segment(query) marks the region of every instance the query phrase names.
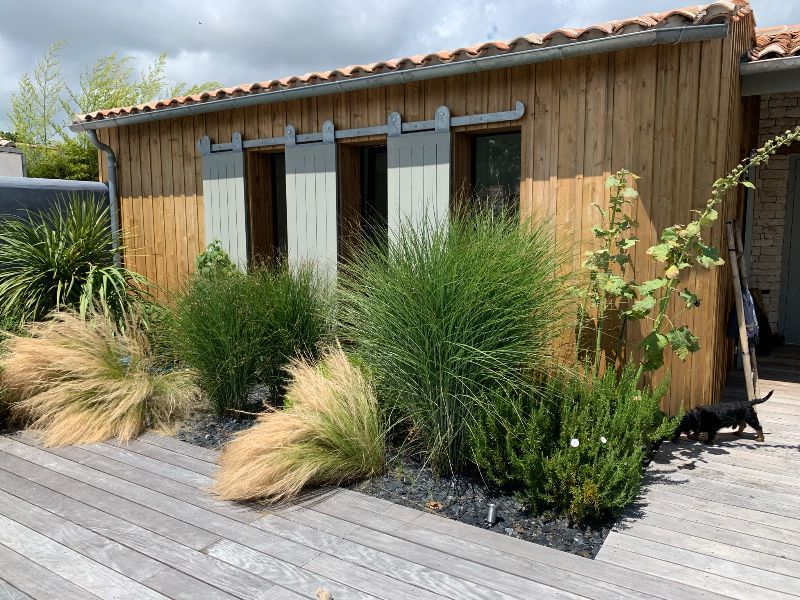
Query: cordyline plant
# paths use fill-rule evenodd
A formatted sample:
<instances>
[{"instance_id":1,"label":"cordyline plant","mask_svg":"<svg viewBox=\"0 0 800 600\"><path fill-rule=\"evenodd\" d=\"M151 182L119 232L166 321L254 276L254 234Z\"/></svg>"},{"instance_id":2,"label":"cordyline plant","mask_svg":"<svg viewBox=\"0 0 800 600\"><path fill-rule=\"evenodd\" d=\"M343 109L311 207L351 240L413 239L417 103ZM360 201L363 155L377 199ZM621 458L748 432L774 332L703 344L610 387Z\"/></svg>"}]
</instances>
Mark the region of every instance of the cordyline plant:
<instances>
[{"instance_id":1,"label":"cordyline plant","mask_svg":"<svg viewBox=\"0 0 800 600\"><path fill-rule=\"evenodd\" d=\"M585 297L596 306L597 316L593 368L595 372L599 371L605 323L610 310L622 313L624 319L637 320L648 319L652 326L642 342L643 356L638 368L637 382L646 371L658 369L664 364L664 352L669 347L681 361L700 349L698 337L685 325L677 325L666 313L671 299L676 296L687 311L700 305L700 298L687 288L680 289L682 274L696 265L709 269L725 264L718 249L706 244L702 232L711 227L719 217L717 209L731 189L740 184L754 189L754 184L743 179L750 168L764 163L782 147L800 139L800 125L772 139L741 162L725 176L715 181L704 209L692 211L697 216L686 225L676 224L662 230L659 243L648 248L647 255L662 264L662 276L640 283L626 276L626 267L630 261L630 251L639 240L631 234L638 224L625 211L640 195L630 184L639 177L623 168L607 179L606 186L610 191L608 210L598 206L603 218L603 225L593 227L592 232L603 242L599 249L588 252L584 265L590 272L590 280Z\"/></svg>"}]
</instances>

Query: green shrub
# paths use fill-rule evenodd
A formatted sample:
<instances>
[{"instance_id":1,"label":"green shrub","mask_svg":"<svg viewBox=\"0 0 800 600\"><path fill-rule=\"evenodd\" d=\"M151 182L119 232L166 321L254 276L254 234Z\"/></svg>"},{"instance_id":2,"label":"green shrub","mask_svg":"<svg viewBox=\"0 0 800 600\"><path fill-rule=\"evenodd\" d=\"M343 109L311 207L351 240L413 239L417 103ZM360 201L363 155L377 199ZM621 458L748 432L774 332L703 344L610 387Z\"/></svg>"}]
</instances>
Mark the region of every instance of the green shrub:
<instances>
[{"instance_id":1,"label":"green shrub","mask_svg":"<svg viewBox=\"0 0 800 600\"><path fill-rule=\"evenodd\" d=\"M574 521L603 519L614 515L635 499L641 484L643 457L652 442L668 435L674 428L674 420L666 419L659 409L660 401L669 386L666 380L654 390L636 390L637 364L628 364L619 376L613 371L584 379L576 375L561 373L549 379L536 395L521 397L506 405L514 407L501 415L495 412L485 413L471 433L475 461L490 480L504 487L517 490L531 508L551 508L565 513Z\"/></svg>"},{"instance_id":2,"label":"green shrub","mask_svg":"<svg viewBox=\"0 0 800 600\"><path fill-rule=\"evenodd\" d=\"M286 377L285 366L294 357L314 358L317 354L319 342L328 334L327 310L321 292L310 271L302 270L291 272L285 267L275 268L259 267L246 274L236 270L219 269L192 277L186 290L175 301L172 319L172 335L175 351L179 358L198 372L200 386L218 412L245 407L248 394L255 385L267 385L274 397L280 395Z\"/></svg>"},{"instance_id":3,"label":"green shrub","mask_svg":"<svg viewBox=\"0 0 800 600\"><path fill-rule=\"evenodd\" d=\"M219 240L213 240L202 253L197 256L196 261L196 274L203 276L212 276L217 273L222 273L224 274L233 272L236 268L226 251L223 249Z\"/></svg>"},{"instance_id":4,"label":"green shrub","mask_svg":"<svg viewBox=\"0 0 800 600\"><path fill-rule=\"evenodd\" d=\"M55 205L47 211L29 214L27 218L5 217L0 222L0 308L5 322L20 324L41 319L55 309L72 308L84 315L96 302L106 312L118 318L123 317L137 299L143 295L141 287L145 282L143 277L124 268L115 266L108 210L90 198L72 195L67 203Z\"/></svg>"},{"instance_id":5,"label":"green shrub","mask_svg":"<svg viewBox=\"0 0 800 600\"><path fill-rule=\"evenodd\" d=\"M361 359L374 376L380 400L390 411L393 422L406 421L439 471L458 471L466 467L470 457L466 431L477 415L477 401L496 387L519 392L528 387L533 372L550 363L551 343L563 328L564 279L557 275L565 255L554 243L550 222L520 224L518 216L498 216L485 212L453 218L449 227L404 228L387 250L369 244L342 275L341 323L344 339L355 344Z\"/></svg>"}]
</instances>

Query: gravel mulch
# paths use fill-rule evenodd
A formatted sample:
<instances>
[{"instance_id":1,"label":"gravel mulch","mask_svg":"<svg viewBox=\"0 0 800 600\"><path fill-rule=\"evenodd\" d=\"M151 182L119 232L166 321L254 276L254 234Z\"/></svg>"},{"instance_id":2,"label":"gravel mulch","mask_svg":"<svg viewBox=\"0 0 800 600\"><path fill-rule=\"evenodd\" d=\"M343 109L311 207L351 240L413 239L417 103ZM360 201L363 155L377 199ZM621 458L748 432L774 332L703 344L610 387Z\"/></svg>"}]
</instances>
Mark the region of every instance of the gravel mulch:
<instances>
[{"instance_id":1,"label":"gravel mulch","mask_svg":"<svg viewBox=\"0 0 800 600\"><path fill-rule=\"evenodd\" d=\"M428 468L411 458L402 458L383 475L352 486L356 491L482 528L588 558L595 558L614 522L601 523L591 526L571 525L568 520L548 512L532 513L514 497L496 490L473 478L463 477L438 477ZM490 527L485 521L489 503L496 504L497 522Z\"/></svg>"},{"instance_id":2,"label":"gravel mulch","mask_svg":"<svg viewBox=\"0 0 800 600\"><path fill-rule=\"evenodd\" d=\"M531 513L514 497L493 488L474 478L462 477L438 477L427 467L409 456L396 460L386 474L352 486L354 490L376 497L496 532L585 557L595 558L614 522L603 523L592 526L571 525L566 519L550 513ZM218 450L238 432L252 426L256 420L249 416L219 416L213 413L196 413L183 423L175 436L180 440L200 446ZM495 503L497 512L497 522L490 527L485 521L489 503Z\"/></svg>"}]
</instances>

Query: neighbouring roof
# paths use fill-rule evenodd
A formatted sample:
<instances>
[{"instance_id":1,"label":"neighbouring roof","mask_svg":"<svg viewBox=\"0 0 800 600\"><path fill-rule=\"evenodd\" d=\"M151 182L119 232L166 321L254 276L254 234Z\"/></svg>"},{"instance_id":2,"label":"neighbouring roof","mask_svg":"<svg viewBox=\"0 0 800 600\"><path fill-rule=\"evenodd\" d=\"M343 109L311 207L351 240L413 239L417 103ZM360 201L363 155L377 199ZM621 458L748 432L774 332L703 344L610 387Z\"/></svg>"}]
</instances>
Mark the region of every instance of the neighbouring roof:
<instances>
[{"instance_id":1,"label":"neighbouring roof","mask_svg":"<svg viewBox=\"0 0 800 600\"><path fill-rule=\"evenodd\" d=\"M504 54L643 31L657 28L712 24L735 20L752 11L747 0L718 0L711 3L644 15L580 28L561 28L545 34L530 34L507 41L490 41L467 47L424 54L319 72L222 88L197 94L155 101L135 106L112 108L75 116L74 124L111 118L206 102L350 79L377 74Z\"/></svg>"},{"instance_id":2,"label":"neighbouring roof","mask_svg":"<svg viewBox=\"0 0 800 600\"><path fill-rule=\"evenodd\" d=\"M800 56L800 24L795 25L787 25L756 29L756 44L749 54L749 59L753 61Z\"/></svg>"},{"instance_id":3,"label":"neighbouring roof","mask_svg":"<svg viewBox=\"0 0 800 600\"><path fill-rule=\"evenodd\" d=\"M13 148L17 146L12 141L2 138L0 138L0 147L5 148Z\"/></svg>"}]
</instances>

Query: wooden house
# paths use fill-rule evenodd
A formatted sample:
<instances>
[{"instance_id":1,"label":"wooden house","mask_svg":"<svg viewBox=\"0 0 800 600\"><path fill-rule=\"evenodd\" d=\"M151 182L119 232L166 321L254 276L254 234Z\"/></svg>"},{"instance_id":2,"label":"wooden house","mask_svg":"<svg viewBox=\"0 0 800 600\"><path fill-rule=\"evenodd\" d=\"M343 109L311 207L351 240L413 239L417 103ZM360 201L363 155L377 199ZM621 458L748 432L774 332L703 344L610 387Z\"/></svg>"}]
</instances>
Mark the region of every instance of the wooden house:
<instances>
[{"instance_id":1,"label":"wooden house","mask_svg":"<svg viewBox=\"0 0 800 600\"><path fill-rule=\"evenodd\" d=\"M655 277L659 266L643 254L663 227L690 219L690 211L704 206L713 181L737 163L757 141L758 95L743 97L740 67L755 45L755 22L750 6L744 0L720 0L707 5L667 11L579 29L565 29L498 42L221 89L205 93L77 116L71 129L88 133L102 144L103 176L111 179L119 202L120 225L130 236L125 264L166 288L175 288L192 271L195 257L215 237L239 264L285 252L290 260L312 259L330 274L360 236L430 213L446 218L458 191L484 191L517 201L522 217L551 218L560 234L571 236L585 250L592 242L589 229L599 216L592 204L605 202L607 175L624 166L640 176L637 215L641 241L634 251L634 268L639 281ZM724 335L731 297L729 269L693 272L687 285L699 293L703 304L685 318L701 339L702 349L683 363L671 357L672 389L667 409L717 400L730 362L731 345ZM743 213L743 198L730 195L720 222ZM634 349L642 337L642 325L627 327L627 345ZM720 223L711 233L712 243L721 248L724 234Z\"/></svg>"}]
</instances>

